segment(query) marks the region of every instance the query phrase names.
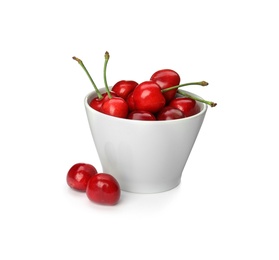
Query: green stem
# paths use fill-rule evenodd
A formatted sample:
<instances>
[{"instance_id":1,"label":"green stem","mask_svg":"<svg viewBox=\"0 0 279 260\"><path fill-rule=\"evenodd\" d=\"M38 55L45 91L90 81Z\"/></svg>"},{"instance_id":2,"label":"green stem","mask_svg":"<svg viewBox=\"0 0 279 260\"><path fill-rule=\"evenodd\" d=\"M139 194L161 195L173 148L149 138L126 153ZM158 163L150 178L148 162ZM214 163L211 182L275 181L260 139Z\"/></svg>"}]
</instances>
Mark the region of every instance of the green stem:
<instances>
[{"instance_id":1,"label":"green stem","mask_svg":"<svg viewBox=\"0 0 279 260\"><path fill-rule=\"evenodd\" d=\"M218 104L211 101L209 101L196 97L197 96L193 96L182 90L178 90L178 93L184 96L192 99L206 104L212 107L214 107Z\"/></svg>"},{"instance_id":2,"label":"green stem","mask_svg":"<svg viewBox=\"0 0 279 260\"><path fill-rule=\"evenodd\" d=\"M106 74L107 66L108 61L110 57L109 53L106 51L105 56L104 71L103 70L104 74L104 82L107 93L109 98L111 99L112 97L108 86Z\"/></svg>"},{"instance_id":3,"label":"green stem","mask_svg":"<svg viewBox=\"0 0 279 260\"><path fill-rule=\"evenodd\" d=\"M94 88L96 93L97 93L99 99L102 99L103 97L99 90L98 89L91 76L81 60L78 58L74 56L75 57L71 57L79 63L87 75L91 82Z\"/></svg>"},{"instance_id":4,"label":"green stem","mask_svg":"<svg viewBox=\"0 0 279 260\"><path fill-rule=\"evenodd\" d=\"M164 89L161 90L161 92L166 92L170 90L176 89L184 86L195 85L206 86L209 84L205 81L201 81L199 82L194 82L186 83L171 87Z\"/></svg>"}]
</instances>

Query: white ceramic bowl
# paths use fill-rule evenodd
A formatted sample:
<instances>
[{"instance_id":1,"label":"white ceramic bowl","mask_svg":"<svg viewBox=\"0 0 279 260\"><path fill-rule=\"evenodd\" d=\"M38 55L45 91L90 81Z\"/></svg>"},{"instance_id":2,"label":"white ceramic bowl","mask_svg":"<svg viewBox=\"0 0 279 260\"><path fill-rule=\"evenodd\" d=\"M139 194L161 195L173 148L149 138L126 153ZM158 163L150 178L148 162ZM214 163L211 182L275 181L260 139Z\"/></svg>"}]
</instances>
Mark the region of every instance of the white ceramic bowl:
<instances>
[{"instance_id":1,"label":"white ceramic bowl","mask_svg":"<svg viewBox=\"0 0 279 260\"><path fill-rule=\"evenodd\" d=\"M103 168L103 172L113 175L118 181L122 190L137 193L154 193L166 191L175 187L180 183L183 170L203 122L207 109L207 105L199 102L200 112L193 116L181 119L162 121L147 121L124 119L106 115L91 108L89 104L92 99L97 96L95 92L90 92L85 99L85 106L90 128L99 158ZM103 92L106 90L102 89L99 91Z\"/></svg>"}]
</instances>

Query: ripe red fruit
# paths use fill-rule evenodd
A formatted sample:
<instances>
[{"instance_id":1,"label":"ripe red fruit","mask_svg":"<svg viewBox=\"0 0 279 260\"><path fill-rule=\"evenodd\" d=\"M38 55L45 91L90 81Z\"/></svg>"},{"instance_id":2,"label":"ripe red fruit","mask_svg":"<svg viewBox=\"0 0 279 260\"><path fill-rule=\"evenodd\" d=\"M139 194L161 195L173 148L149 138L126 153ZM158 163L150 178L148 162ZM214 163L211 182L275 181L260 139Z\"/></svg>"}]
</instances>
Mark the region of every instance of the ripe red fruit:
<instances>
[{"instance_id":1,"label":"ripe red fruit","mask_svg":"<svg viewBox=\"0 0 279 260\"><path fill-rule=\"evenodd\" d=\"M129 119L136 120L147 120L152 121L156 120L156 117L151 113L147 111L141 111L135 110L129 113L127 118Z\"/></svg>"},{"instance_id":2,"label":"ripe red fruit","mask_svg":"<svg viewBox=\"0 0 279 260\"><path fill-rule=\"evenodd\" d=\"M157 116L157 120L169 120L180 119L185 117L184 113L180 110L176 108L174 108L170 106L166 106L159 112Z\"/></svg>"},{"instance_id":3,"label":"ripe red fruit","mask_svg":"<svg viewBox=\"0 0 279 260\"><path fill-rule=\"evenodd\" d=\"M86 191L87 197L92 201L99 204L108 205L115 205L119 201L121 193L119 184L115 178L111 175L106 173L100 173L95 175L89 180Z\"/></svg>"},{"instance_id":4,"label":"ripe red fruit","mask_svg":"<svg viewBox=\"0 0 279 260\"><path fill-rule=\"evenodd\" d=\"M138 84L137 82L130 80L120 80L122 81L118 81L112 88L112 92L113 90L118 96L123 98L124 99L128 98L127 97L134 89Z\"/></svg>"},{"instance_id":5,"label":"ripe red fruit","mask_svg":"<svg viewBox=\"0 0 279 260\"><path fill-rule=\"evenodd\" d=\"M126 101L127 102L129 109L129 111L131 111L135 110L135 105L133 97L133 92L132 92L127 96Z\"/></svg>"},{"instance_id":6,"label":"ripe red fruit","mask_svg":"<svg viewBox=\"0 0 279 260\"><path fill-rule=\"evenodd\" d=\"M74 165L73 165L68 172L66 177L67 183L71 188L81 191L86 191L86 189L89 179L93 176L97 174L97 171L95 167L90 164L82 163L78 163Z\"/></svg>"},{"instance_id":7,"label":"ripe red fruit","mask_svg":"<svg viewBox=\"0 0 279 260\"><path fill-rule=\"evenodd\" d=\"M148 111L152 113L156 113L157 112L163 108L166 102L165 98L163 94L159 85L152 81L145 81L136 86L136 87L133 92L133 99L134 101L135 109L138 110Z\"/></svg>"},{"instance_id":8,"label":"ripe red fruit","mask_svg":"<svg viewBox=\"0 0 279 260\"><path fill-rule=\"evenodd\" d=\"M182 97L178 97L174 99L169 103L169 106L176 108L180 110L184 113L185 117L188 117L197 114L200 110L200 109L198 105L195 100L191 99L192 98Z\"/></svg>"},{"instance_id":9,"label":"ripe red fruit","mask_svg":"<svg viewBox=\"0 0 279 260\"><path fill-rule=\"evenodd\" d=\"M128 104L127 103L123 98L119 97L113 97L110 99L105 100L100 111L108 115L121 118L126 118L128 114L129 110Z\"/></svg>"},{"instance_id":10,"label":"ripe red fruit","mask_svg":"<svg viewBox=\"0 0 279 260\"><path fill-rule=\"evenodd\" d=\"M171 87L179 85L180 81L180 77L178 73L173 70L169 69L164 69L162 70L156 71L151 77L150 79L155 82L159 85L161 89L165 89ZM177 89L173 89L163 93L167 103L174 98L177 92Z\"/></svg>"},{"instance_id":11,"label":"ripe red fruit","mask_svg":"<svg viewBox=\"0 0 279 260\"><path fill-rule=\"evenodd\" d=\"M90 107L98 111L101 111L101 108L103 104L104 98L101 98L101 99L97 97L93 99L92 99L90 103L89 104Z\"/></svg>"},{"instance_id":12,"label":"ripe red fruit","mask_svg":"<svg viewBox=\"0 0 279 260\"><path fill-rule=\"evenodd\" d=\"M101 111L103 103L107 100L109 99L108 95L109 94L106 93L102 94L103 98L101 98L101 99L97 97L91 100L90 104L89 102L90 107L91 107L96 110L99 111ZM110 92L111 96L113 97L117 97L117 94L113 92Z\"/></svg>"}]
</instances>

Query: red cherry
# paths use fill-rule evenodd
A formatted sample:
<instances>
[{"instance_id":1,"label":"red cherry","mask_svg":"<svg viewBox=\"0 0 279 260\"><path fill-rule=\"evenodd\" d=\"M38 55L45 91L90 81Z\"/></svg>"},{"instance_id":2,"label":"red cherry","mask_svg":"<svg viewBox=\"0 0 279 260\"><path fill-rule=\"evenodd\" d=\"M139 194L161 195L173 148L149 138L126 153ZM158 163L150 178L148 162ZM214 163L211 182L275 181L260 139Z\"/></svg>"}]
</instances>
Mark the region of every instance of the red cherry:
<instances>
[{"instance_id":1,"label":"red cherry","mask_svg":"<svg viewBox=\"0 0 279 260\"><path fill-rule=\"evenodd\" d=\"M138 84L137 82L130 80L122 80L118 82L112 87L112 91L114 91L118 96L123 98L124 99L128 98L127 97L134 89Z\"/></svg>"},{"instance_id":2,"label":"red cherry","mask_svg":"<svg viewBox=\"0 0 279 260\"><path fill-rule=\"evenodd\" d=\"M103 99L102 97L101 99L97 97L91 100L90 104L89 102L90 107L91 107L96 110L99 111L101 111L103 103L108 99L109 99L109 98L107 93L103 93L105 94L102 94ZM113 92L110 92L112 97L117 97L117 94Z\"/></svg>"},{"instance_id":3,"label":"red cherry","mask_svg":"<svg viewBox=\"0 0 279 260\"><path fill-rule=\"evenodd\" d=\"M101 111L102 112L108 115L115 116L113 117L126 118L129 110L127 102L122 98L120 97L113 97L109 99L108 99L103 103Z\"/></svg>"},{"instance_id":4,"label":"red cherry","mask_svg":"<svg viewBox=\"0 0 279 260\"><path fill-rule=\"evenodd\" d=\"M191 99L192 98L182 97L178 97L174 99L169 103L169 106L176 108L180 110L184 113L185 117L188 117L197 114L200 110L200 109L198 105L195 100Z\"/></svg>"},{"instance_id":5,"label":"red cherry","mask_svg":"<svg viewBox=\"0 0 279 260\"><path fill-rule=\"evenodd\" d=\"M151 76L151 80L155 82L159 85L161 89L165 89L171 87L179 85L180 81L180 77L178 73L173 70L169 69L164 69L156 72ZM167 103L174 98L177 92L177 89L173 89L163 93Z\"/></svg>"},{"instance_id":6,"label":"red cherry","mask_svg":"<svg viewBox=\"0 0 279 260\"><path fill-rule=\"evenodd\" d=\"M71 188L81 191L86 191L86 189L89 179L96 174L97 174L97 171L95 167L89 164L83 163L77 163L71 167L67 174L67 179L66 177L67 183Z\"/></svg>"},{"instance_id":7,"label":"red cherry","mask_svg":"<svg viewBox=\"0 0 279 260\"><path fill-rule=\"evenodd\" d=\"M115 178L112 175L104 173L100 173L95 175L89 180L86 191L87 197L92 201L99 204L108 205L115 205L119 201L121 193L119 184Z\"/></svg>"},{"instance_id":8,"label":"red cherry","mask_svg":"<svg viewBox=\"0 0 279 260\"><path fill-rule=\"evenodd\" d=\"M131 111L135 110L135 105L133 97L133 92L131 92L126 99L127 105L128 103L129 111Z\"/></svg>"},{"instance_id":9,"label":"red cherry","mask_svg":"<svg viewBox=\"0 0 279 260\"><path fill-rule=\"evenodd\" d=\"M147 111L141 111L135 110L129 113L127 118L129 119L136 120L148 120L152 121L156 120L156 117L151 113Z\"/></svg>"},{"instance_id":10,"label":"red cherry","mask_svg":"<svg viewBox=\"0 0 279 260\"><path fill-rule=\"evenodd\" d=\"M156 113L157 112L164 107L166 101L159 85L152 81L145 81L136 86L136 87L133 92L133 98L135 106L135 109L140 110L148 111L152 113Z\"/></svg>"},{"instance_id":11,"label":"red cherry","mask_svg":"<svg viewBox=\"0 0 279 260\"><path fill-rule=\"evenodd\" d=\"M90 107L98 111L101 111L101 108L103 104L103 98L99 99L101 98L95 97L97 98L92 99L90 103L89 104Z\"/></svg>"},{"instance_id":12,"label":"red cherry","mask_svg":"<svg viewBox=\"0 0 279 260\"><path fill-rule=\"evenodd\" d=\"M176 108L170 107L171 106L166 106L159 112L157 116L157 120L169 120L180 119L185 117L182 111Z\"/></svg>"}]
</instances>

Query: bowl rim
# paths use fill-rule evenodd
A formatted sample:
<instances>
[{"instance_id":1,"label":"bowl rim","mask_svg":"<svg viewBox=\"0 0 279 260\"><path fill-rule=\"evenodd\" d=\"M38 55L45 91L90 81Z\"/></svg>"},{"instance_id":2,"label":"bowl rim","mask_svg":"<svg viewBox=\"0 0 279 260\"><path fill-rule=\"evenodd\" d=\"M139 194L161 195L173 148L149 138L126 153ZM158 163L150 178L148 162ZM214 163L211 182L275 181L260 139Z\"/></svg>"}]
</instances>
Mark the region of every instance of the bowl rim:
<instances>
[{"instance_id":1,"label":"bowl rim","mask_svg":"<svg viewBox=\"0 0 279 260\"><path fill-rule=\"evenodd\" d=\"M89 104L92 99L97 96L96 91L93 90L86 95L84 99L84 104L87 110L97 114L101 116L101 115L117 120L123 120L126 122L132 122L139 123L137 122L148 124L155 124L164 123L164 124L176 122L187 121L197 117L199 117L206 113L208 106L208 105L199 101L197 101L200 107L202 107L199 113L195 114L195 115L179 119L171 120L133 120L125 118L114 117L100 112L92 108ZM203 98L198 95L188 91L182 90L182 91L198 98L203 99ZM105 91L105 88L101 88L100 91Z\"/></svg>"}]
</instances>

